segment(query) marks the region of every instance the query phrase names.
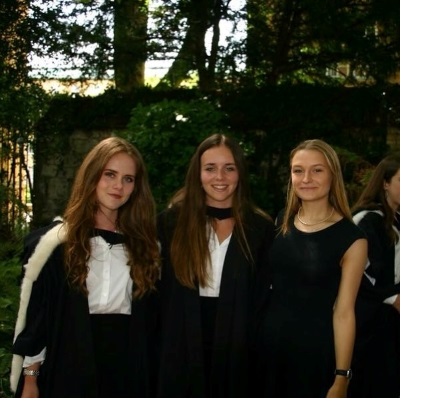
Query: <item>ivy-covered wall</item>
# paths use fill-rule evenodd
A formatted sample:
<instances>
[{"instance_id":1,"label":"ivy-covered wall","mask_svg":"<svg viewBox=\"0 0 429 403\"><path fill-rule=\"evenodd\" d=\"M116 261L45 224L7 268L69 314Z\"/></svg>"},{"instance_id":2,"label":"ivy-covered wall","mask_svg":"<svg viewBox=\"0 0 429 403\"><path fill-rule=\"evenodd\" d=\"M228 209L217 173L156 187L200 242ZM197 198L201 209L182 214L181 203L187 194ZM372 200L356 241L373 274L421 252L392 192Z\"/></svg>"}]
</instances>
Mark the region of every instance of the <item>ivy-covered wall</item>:
<instances>
[{"instance_id":1,"label":"ivy-covered wall","mask_svg":"<svg viewBox=\"0 0 429 403\"><path fill-rule=\"evenodd\" d=\"M127 136L137 145L144 144L143 156L164 151L169 158L169 172L177 167L177 178L171 178L157 201L162 209L170 193L182 184L186 161L199 141L199 137L216 128L239 139L247 151L255 201L273 215L282 207L287 176L289 152L299 141L309 138L322 138L338 149L342 161L351 203L357 196L371 166L376 163L389 151L399 150L399 85L383 88L351 88L303 86L277 86L272 88L248 89L243 91L204 94L187 89L163 92L146 89L127 95L111 90L96 98L59 96L53 100L48 111L39 124L36 132L33 210L33 226L44 225L64 209L75 173L85 154L101 139L113 134ZM152 184L165 183L165 170L148 166ZM157 138L163 136L163 141L148 141L148 133ZM179 143L187 146L171 148L176 138ZM137 136L146 136L143 142Z\"/></svg>"}]
</instances>

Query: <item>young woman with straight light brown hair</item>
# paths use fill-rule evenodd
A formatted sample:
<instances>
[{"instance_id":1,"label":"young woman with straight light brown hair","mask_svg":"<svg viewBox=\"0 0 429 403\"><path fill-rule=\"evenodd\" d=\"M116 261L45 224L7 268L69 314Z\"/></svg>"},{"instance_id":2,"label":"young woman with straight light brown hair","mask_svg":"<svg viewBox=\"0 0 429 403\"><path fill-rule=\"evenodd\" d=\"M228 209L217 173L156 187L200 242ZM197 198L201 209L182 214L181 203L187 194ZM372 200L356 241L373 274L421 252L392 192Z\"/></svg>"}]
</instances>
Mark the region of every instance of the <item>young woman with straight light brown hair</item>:
<instances>
[{"instance_id":1,"label":"young woman with straight light brown hair","mask_svg":"<svg viewBox=\"0 0 429 403\"><path fill-rule=\"evenodd\" d=\"M159 216L159 234L163 258L161 282L162 316L162 340L158 397L251 397L253 382L249 379L255 370L250 350L251 331L256 313L258 287L263 285L266 274L264 258L274 234L274 226L270 217L254 206L250 199L244 153L236 141L220 133L207 138L199 145L190 162L184 186L173 198L170 207Z\"/></svg>"},{"instance_id":2,"label":"young woman with straight light brown hair","mask_svg":"<svg viewBox=\"0 0 429 403\"><path fill-rule=\"evenodd\" d=\"M117 137L111 137L101 141L88 153L77 173L64 216L64 221L50 229L42 236L26 262L21 292L21 299L14 340L11 384L18 397L133 397L152 396L156 370L153 365L154 335L157 315L155 298L153 292L159 276L159 248L157 242L155 208L143 159L137 149L125 140Z\"/></svg>"},{"instance_id":3,"label":"young woman with straight light brown hair","mask_svg":"<svg viewBox=\"0 0 429 403\"><path fill-rule=\"evenodd\" d=\"M265 389L264 397L346 397L348 385L351 375L351 364L355 334L355 318L354 311L355 301L367 257L367 244L364 234L352 221L342 177L340 162L333 148L321 139L303 141L290 154L290 177L285 211L278 214L279 232L272 245L269 256L272 279L272 295L265 311L260 338L261 355L266 364L260 368Z\"/></svg>"}]
</instances>

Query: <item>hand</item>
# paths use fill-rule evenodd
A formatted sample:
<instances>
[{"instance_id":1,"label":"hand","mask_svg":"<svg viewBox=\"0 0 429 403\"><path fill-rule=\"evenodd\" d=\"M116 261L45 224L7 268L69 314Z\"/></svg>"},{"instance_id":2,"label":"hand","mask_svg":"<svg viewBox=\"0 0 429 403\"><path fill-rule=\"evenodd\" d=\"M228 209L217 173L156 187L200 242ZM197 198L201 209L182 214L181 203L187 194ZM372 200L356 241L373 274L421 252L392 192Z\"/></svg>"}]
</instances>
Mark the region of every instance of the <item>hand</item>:
<instances>
[{"instance_id":1,"label":"hand","mask_svg":"<svg viewBox=\"0 0 429 403\"><path fill-rule=\"evenodd\" d=\"M344 379L337 379L339 378L337 375L336 380L329 390L328 391L326 397L329 398L346 398L347 396L347 392L349 380L348 381L345 377L341 377Z\"/></svg>"},{"instance_id":2,"label":"hand","mask_svg":"<svg viewBox=\"0 0 429 403\"><path fill-rule=\"evenodd\" d=\"M399 314L400 312L400 294L398 294L393 304L393 306L398 312Z\"/></svg>"},{"instance_id":3,"label":"hand","mask_svg":"<svg viewBox=\"0 0 429 403\"><path fill-rule=\"evenodd\" d=\"M39 396L39 391L37 383L37 377L31 376L25 376L23 391L22 390L21 398L38 398Z\"/></svg>"}]
</instances>

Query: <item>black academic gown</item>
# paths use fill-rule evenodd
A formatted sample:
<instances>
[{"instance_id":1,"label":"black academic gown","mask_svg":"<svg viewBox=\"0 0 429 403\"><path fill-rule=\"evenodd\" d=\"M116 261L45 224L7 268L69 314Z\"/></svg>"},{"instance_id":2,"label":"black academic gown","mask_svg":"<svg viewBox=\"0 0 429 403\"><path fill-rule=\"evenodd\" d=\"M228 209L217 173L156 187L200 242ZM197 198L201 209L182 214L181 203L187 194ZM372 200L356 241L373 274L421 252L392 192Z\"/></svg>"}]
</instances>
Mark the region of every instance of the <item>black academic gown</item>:
<instances>
[{"instance_id":1,"label":"black academic gown","mask_svg":"<svg viewBox=\"0 0 429 403\"><path fill-rule=\"evenodd\" d=\"M91 323L87 298L80 292L73 290L66 281L63 263L63 246L59 245L55 249L32 286L30 301L27 308L27 317L25 329L16 337L12 353L23 356L34 356L41 352L43 346L47 348L45 361L41 367L38 382L40 397L99 397L102 392L98 390L97 375L93 343L98 341L92 339ZM132 314L130 320L128 368L124 368L128 373L128 397L154 397L155 378L157 371L155 365L157 349L154 330L157 318L157 298L154 294L132 302ZM23 384L23 377L21 375L15 396L21 396Z\"/></svg>"},{"instance_id":2,"label":"black academic gown","mask_svg":"<svg viewBox=\"0 0 429 403\"><path fill-rule=\"evenodd\" d=\"M171 209L160 214L158 222L163 260L161 287L162 315L162 342L158 393L158 397L246 397L252 395L251 387L253 370L249 349L249 334L255 318L257 305L258 284L269 281L264 262L268 248L274 236L274 225L268 220L255 213L249 214L246 218L246 235L255 260L254 268L248 261L241 250L237 237L233 233L227 251L223 268L213 339L212 371L206 384L204 364L200 302L198 284L194 290L181 286L176 280L170 263L169 250L177 213Z\"/></svg>"},{"instance_id":3,"label":"black academic gown","mask_svg":"<svg viewBox=\"0 0 429 403\"><path fill-rule=\"evenodd\" d=\"M400 284L395 284L395 246L389 239L384 226L384 217L375 212L368 212L359 223L359 227L366 233L368 241L368 255L370 266L365 270L372 278L377 279L374 286L364 274L356 300L356 338L352 365L353 375L349 388L349 396L361 398L392 397L399 397L400 391L400 315L392 305L382 302L387 298L400 293Z\"/></svg>"}]
</instances>

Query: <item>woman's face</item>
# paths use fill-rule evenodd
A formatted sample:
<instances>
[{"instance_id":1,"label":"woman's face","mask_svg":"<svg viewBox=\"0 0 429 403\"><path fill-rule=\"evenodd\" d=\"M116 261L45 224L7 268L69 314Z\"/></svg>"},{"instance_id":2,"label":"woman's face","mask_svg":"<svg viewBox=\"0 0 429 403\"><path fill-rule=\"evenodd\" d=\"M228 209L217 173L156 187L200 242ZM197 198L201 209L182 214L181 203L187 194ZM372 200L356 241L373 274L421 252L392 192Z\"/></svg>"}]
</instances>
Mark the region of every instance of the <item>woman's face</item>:
<instances>
[{"instance_id":1,"label":"woman's face","mask_svg":"<svg viewBox=\"0 0 429 403\"><path fill-rule=\"evenodd\" d=\"M399 208L400 204L400 170L398 170L395 175L391 178L390 182L385 182L384 187L384 188L386 192L386 197L387 201L391 208L395 211Z\"/></svg>"},{"instance_id":2,"label":"woman's face","mask_svg":"<svg viewBox=\"0 0 429 403\"><path fill-rule=\"evenodd\" d=\"M131 156L124 152L120 152L112 157L108 162L104 168L100 179L96 188L96 194L99 205L102 210L106 212L106 210L116 210L127 202L133 191L135 186L136 166L135 162Z\"/></svg>"},{"instance_id":3,"label":"woman's face","mask_svg":"<svg viewBox=\"0 0 429 403\"><path fill-rule=\"evenodd\" d=\"M323 154L316 150L299 150L294 155L291 162L291 177L293 189L298 197L304 201L314 201L328 198L332 181L332 173Z\"/></svg>"},{"instance_id":4,"label":"woman's face","mask_svg":"<svg viewBox=\"0 0 429 403\"><path fill-rule=\"evenodd\" d=\"M200 177L203 188L206 194L206 202L209 206L221 208L227 208L232 206L234 194L238 185L239 175L232 153L228 147L221 145L206 150L201 156L201 168Z\"/></svg>"}]
</instances>

